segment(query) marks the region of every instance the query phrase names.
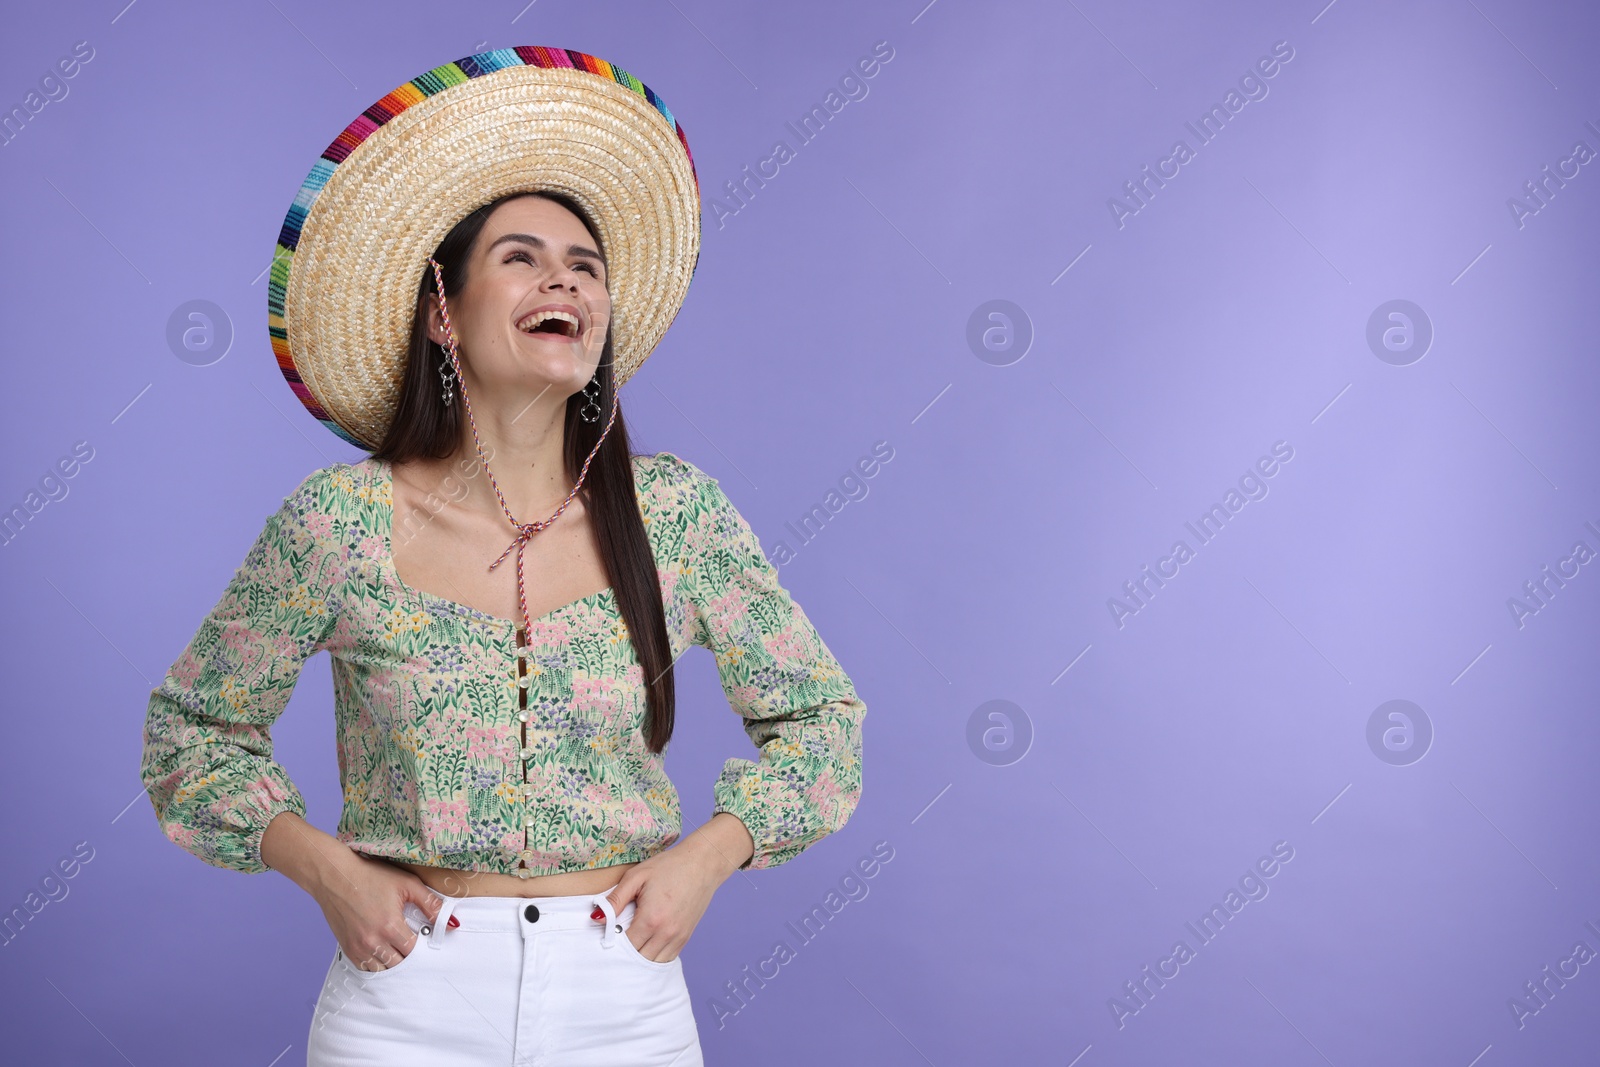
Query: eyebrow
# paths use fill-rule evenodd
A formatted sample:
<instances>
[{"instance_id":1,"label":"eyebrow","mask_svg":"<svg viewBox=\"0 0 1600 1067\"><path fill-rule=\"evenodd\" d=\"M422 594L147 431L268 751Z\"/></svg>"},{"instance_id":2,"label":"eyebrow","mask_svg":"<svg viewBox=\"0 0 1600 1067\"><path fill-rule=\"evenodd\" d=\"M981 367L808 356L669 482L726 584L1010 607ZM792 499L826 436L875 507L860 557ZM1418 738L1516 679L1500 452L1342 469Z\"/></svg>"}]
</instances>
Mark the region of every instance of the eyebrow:
<instances>
[{"instance_id":1,"label":"eyebrow","mask_svg":"<svg viewBox=\"0 0 1600 1067\"><path fill-rule=\"evenodd\" d=\"M543 251L548 244L538 236L521 233L508 233L502 235L493 241L487 251L491 252L502 243L513 242L526 244ZM593 259L604 265L604 258L596 251L585 246L570 244L567 249L567 255Z\"/></svg>"}]
</instances>

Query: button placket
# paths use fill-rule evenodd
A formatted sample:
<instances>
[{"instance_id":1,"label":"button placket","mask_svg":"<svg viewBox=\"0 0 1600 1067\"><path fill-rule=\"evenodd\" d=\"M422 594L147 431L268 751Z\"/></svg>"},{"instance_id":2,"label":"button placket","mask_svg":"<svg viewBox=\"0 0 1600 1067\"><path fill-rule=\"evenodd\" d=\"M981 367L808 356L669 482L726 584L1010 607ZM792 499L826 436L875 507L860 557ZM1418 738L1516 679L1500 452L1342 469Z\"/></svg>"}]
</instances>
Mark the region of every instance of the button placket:
<instances>
[{"instance_id":1,"label":"button placket","mask_svg":"<svg viewBox=\"0 0 1600 1067\"><path fill-rule=\"evenodd\" d=\"M523 785L519 791L525 801L531 800L531 790L527 782L527 770L528 738L527 733L528 711L528 691L531 680L528 670L527 656L529 652L527 631L519 627L516 632L516 643L518 710L517 718L519 723L518 757L523 769ZM530 838L535 825L530 805L524 821L524 846L519 855L519 864L515 872L518 877L526 879L533 876L533 872L528 866L532 854Z\"/></svg>"}]
</instances>

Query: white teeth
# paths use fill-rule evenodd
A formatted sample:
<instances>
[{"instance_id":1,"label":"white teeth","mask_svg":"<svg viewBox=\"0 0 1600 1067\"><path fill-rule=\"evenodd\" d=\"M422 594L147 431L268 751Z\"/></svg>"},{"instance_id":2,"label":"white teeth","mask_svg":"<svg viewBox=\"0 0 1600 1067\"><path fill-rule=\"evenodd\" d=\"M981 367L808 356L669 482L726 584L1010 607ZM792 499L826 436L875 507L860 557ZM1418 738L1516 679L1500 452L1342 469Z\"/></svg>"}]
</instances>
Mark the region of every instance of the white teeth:
<instances>
[{"instance_id":1,"label":"white teeth","mask_svg":"<svg viewBox=\"0 0 1600 1067\"><path fill-rule=\"evenodd\" d=\"M533 314L518 323L518 328L525 332L534 332L543 321L554 319L568 324L571 328L564 332L567 337L576 336L581 328L581 323L575 315L567 312L555 310L545 310Z\"/></svg>"}]
</instances>

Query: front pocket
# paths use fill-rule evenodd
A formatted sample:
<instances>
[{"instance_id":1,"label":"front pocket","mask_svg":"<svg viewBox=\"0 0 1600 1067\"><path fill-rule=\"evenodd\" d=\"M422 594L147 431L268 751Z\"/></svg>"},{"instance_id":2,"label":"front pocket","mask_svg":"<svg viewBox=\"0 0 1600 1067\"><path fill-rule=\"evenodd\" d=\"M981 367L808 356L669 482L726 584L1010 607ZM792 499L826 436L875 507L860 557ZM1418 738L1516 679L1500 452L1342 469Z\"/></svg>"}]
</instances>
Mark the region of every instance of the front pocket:
<instances>
[{"instance_id":1,"label":"front pocket","mask_svg":"<svg viewBox=\"0 0 1600 1067\"><path fill-rule=\"evenodd\" d=\"M429 945L427 937L419 934L416 941L410 952L396 963L382 970L375 971L363 969L342 952L342 947L338 952L339 958L343 960L349 969L364 980L379 979L410 968L419 956L434 951Z\"/></svg>"},{"instance_id":2,"label":"front pocket","mask_svg":"<svg viewBox=\"0 0 1600 1067\"><path fill-rule=\"evenodd\" d=\"M617 940L620 944L621 952L632 960L649 968L660 970L669 970L681 966L681 952L672 960L664 962L653 960L643 956L627 936L627 927L616 933Z\"/></svg>"}]
</instances>

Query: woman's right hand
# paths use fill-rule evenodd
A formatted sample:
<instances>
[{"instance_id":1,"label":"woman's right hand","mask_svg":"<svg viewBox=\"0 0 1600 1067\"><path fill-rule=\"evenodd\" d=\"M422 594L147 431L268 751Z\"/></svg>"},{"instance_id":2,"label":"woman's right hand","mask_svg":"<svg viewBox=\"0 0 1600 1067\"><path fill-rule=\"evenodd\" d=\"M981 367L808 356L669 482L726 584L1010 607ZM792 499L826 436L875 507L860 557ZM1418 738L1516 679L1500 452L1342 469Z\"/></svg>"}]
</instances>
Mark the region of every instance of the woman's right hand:
<instances>
[{"instance_id":1,"label":"woman's right hand","mask_svg":"<svg viewBox=\"0 0 1600 1067\"><path fill-rule=\"evenodd\" d=\"M384 860L350 852L357 862L340 866L344 876L330 878L315 897L343 953L360 970L381 971L396 965L419 944L418 935L405 920L404 909L407 902L415 903L431 923L436 922L443 899L414 874Z\"/></svg>"},{"instance_id":2,"label":"woman's right hand","mask_svg":"<svg viewBox=\"0 0 1600 1067\"><path fill-rule=\"evenodd\" d=\"M282 811L270 821L261 838L261 859L266 865L290 878L317 901L344 955L361 970L380 971L401 962L417 944L417 935L405 920L405 903L415 903L430 923L435 923L444 899L412 872L382 859L361 854L329 834L309 824L295 811Z\"/></svg>"}]
</instances>

